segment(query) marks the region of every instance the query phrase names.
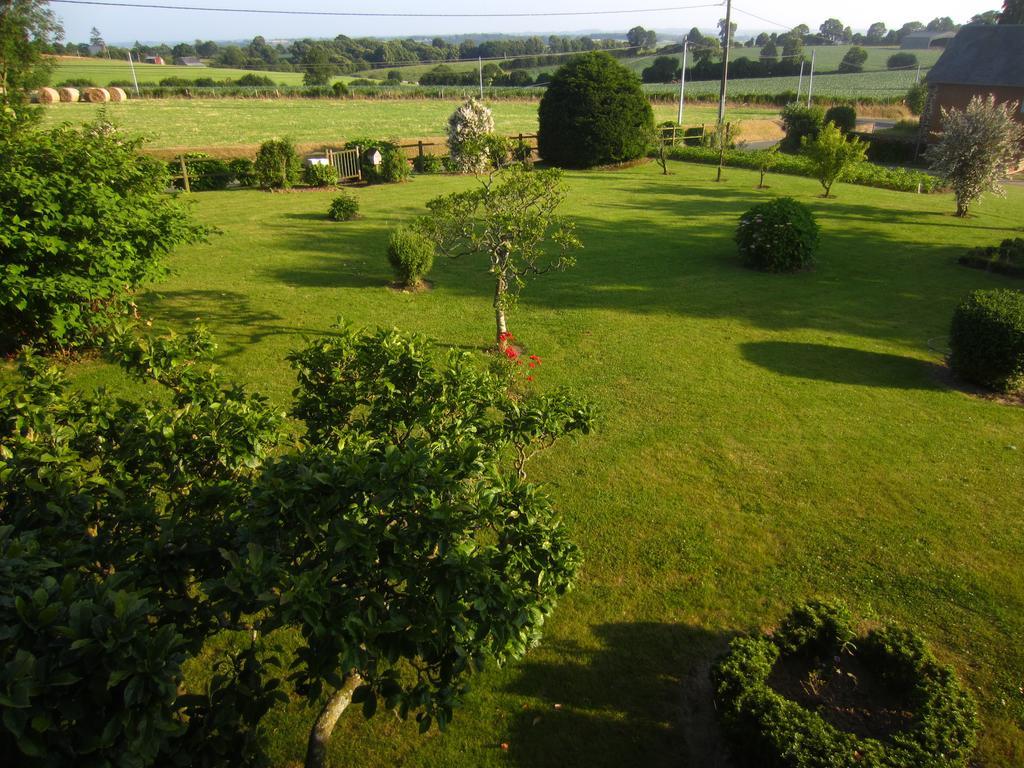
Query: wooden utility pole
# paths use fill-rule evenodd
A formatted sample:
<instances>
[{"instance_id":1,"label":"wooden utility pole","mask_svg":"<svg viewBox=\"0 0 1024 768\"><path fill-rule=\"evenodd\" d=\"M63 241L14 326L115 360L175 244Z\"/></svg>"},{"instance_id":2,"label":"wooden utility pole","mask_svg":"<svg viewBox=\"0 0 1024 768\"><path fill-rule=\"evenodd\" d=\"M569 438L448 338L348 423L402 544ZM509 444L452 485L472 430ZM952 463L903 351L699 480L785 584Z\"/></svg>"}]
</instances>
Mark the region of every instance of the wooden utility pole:
<instances>
[{"instance_id":1,"label":"wooden utility pole","mask_svg":"<svg viewBox=\"0 0 1024 768\"><path fill-rule=\"evenodd\" d=\"M725 120L727 89L728 70L731 46L731 12L732 0L727 0L727 11L725 19L723 65L721 81L718 121L720 126L724 124Z\"/></svg>"}]
</instances>

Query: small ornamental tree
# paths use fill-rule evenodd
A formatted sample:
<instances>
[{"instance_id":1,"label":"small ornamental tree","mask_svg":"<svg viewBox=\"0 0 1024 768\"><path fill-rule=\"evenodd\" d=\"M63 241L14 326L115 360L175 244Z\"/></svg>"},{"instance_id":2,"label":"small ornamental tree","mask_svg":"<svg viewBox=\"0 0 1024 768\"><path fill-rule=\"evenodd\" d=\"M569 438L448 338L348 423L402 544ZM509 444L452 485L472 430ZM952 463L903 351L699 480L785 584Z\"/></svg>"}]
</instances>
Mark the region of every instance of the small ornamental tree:
<instances>
[{"instance_id":1,"label":"small ornamental tree","mask_svg":"<svg viewBox=\"0 0 1024 768\"><path fill-rule=\"evenodd\" d=\"M637 76L605 52L592 52L573 58L555 73L540 103L538 139L540 156L549 164L567 168L585 168L633 161L646 155L654 123L652 108Z\"/></svg>"},{"instance_id":2,"label":"small ornamental tree","mask_svg":"<svg viewBox=\"0 0 1024 768\"><path fill-rule=\"evenodd\" d=\"M802 142L804 155L809 159L815 171L816 176L824 188L824 197L829 198L832 186L857 165L866 159L867 145L857 138L848 139L834 123L827 123L821 130L816 139L804 138Z\"/></svg>"},{"instance_id":3,"label":"small ornamental tree","mask_svg":"<svg viewBox=\"0 0 1024 768\"><path fill-rule=\"evenodd\" d=\"M206 230L192 221L183 202L165 192L170 181L163 163L139 155L141 140L125 136L108 123L99 122L77 127L67 125L50 130L24 129L0 134L0 348L7 352L29 343L52 349L75 349L92 345L119 320L134 313L131 292L164 274L163 256L177 245L200 240Z\"/></svg>"},{"instance_id":4,"label":"small ornamental tree","mask_svg":"<svg viewBox=\"0 0 1024 768\"><path fill-rule=\"evenodd\" d=\"M490 169L492 165L484 138L494 133L494 120L491 110L475 98L471 98L451 115L448 122L448 147L452 161L462 173L483 173Z\"/></svg>"},{"instance_id":5,"label":"small ornamental tree","mask_svg":"<svg viewBox=\"0 0 1024 768\"><path fill-rule=\"evenodd\" d=\"M580 558L542 490L523 477L528 457L563 436L590 431L591 407L565 393L510 395L507 377L478 368L464 352L439 361L426 341L392 332L364 333L343 329L333 337L316 340L290 358L299 376L293 415L303 423L299 443L287 437L281 418L265 400L224 379L203 362L213 348L205 334L154 341L115 334L108 350L130 373L167 390L132 403L72 386L57 369L27 358L17 379L0 388L0 719L0 753L20 765L265 766L257 728L269 708L281 700L284 679L311 702L328 699L311 730L306 765L321 768L335 721L353 699L368 718L385 706L404 718L414 713L422 731L446 727L468 678L486 663L516 660L538 642L543 622L572 582ZM221 657L211 681L192 691L183 687L182 663L210 651L209 639L224 630L245 631L241 649ZM291 627L297 642L289 665L269 653L268 634Z\"/></svg>"},{"instance_id":6,"label":"small ornamental tree","mask_svg":"<svg viewBox=\"0 0 1024 768\"><path fill-rule=\"evenodd\" d=\"M956 197L958 217L966 217L971 205L979 200L986 191L1001 196L1005 193L1002 183L1020 162L1024 140L1024 127L1015 121L1013 115L1019 108L1019 103L998 104L992 94L988 98L974 97L965 110L953 109L942 109L941 138L928 152L931 170L951 186Z\"/></svg>"},{"instance_id":7,"label":"small ornamental tree","mask_svg":"<svg viewBox=\"0 0 1024 768\"><path fill-rule=\"evenodd\" d=\"M576 235L574 223L557 216L555 212L568 193L557 168L534 173L515 167L489 178L476 189L440 197L428 202L429 214L418 220L417 227L436 244L440 252L451 257L482 255L488 259L490 271L495 279L493 306L495 315L497 343L502 350L506 347L508 331L506 313L529 278L549 271L566 269L575 263L570 252L583 246Z\"/></svg>"}]
</instances>

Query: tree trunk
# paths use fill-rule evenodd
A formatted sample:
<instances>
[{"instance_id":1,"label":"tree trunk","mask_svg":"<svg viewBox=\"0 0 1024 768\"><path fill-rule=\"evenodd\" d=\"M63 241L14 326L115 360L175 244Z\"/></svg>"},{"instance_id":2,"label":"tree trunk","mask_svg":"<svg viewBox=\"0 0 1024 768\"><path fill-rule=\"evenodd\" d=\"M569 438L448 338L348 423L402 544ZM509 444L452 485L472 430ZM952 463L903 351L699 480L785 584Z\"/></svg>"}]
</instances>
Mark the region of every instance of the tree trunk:
<instances>
[{"instance_id":1,"label":"tree trunk","mask_svg":"<svg viewBox=\"0 0 1024 768\"><path fill-rule=\"evenodd\" d=\"M496 337L499 351L504 352L508 344L504 336L507 332L506 318L504 308L504 296L507 284L504 275L499 273L497 278L493 306L494 306L496 326Z\"/></svg>"},{"instance_id":2,"label":"tree trunk","mask_svg":"<svg viewBox=\"0 0 1024 768\"><path fill-rule=\"evenodd\" d=\"M962 218L966 218L968 214L968 203L959 199L957 201L957 207L956 216Z\"/></svg>"},{"instance_id":3,"label":"tree trunk","mask_svg":"<svg viewBox=\"0 0 1024 768\"><path fill-rule=\"evenodd\" d=\"M359 675L353 672L346 680L341 688L334 692L325 704L312 729L309 737L305 762L305 768L327 768L327 750L332 732L336 725L337 721L351 702L354 691L362 684L363 680Z\"/></svg>"}]
</instances>

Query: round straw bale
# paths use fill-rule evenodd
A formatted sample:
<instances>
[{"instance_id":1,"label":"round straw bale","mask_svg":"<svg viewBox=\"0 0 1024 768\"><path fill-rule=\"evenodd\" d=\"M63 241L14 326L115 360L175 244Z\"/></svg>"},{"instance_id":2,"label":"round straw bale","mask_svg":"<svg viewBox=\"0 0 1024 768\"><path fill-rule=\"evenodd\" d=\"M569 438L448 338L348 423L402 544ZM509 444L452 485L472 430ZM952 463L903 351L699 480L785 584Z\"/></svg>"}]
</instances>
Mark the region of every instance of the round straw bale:
<instances>
[{"instance_id":1,"label":"round straw bale","mask_svg":"<svg viewBox=\"0 0 1024 768\"><path fill-rule=\"evenodd\" d=\"M63 87L58 90L61 103L62 102L74 103L79 101L80 93L78 89L69 87Z\"/></svg>"},{"instance_id":2,"label":"round straw bale","mask_svg":"<svg viewBox=\"0 0 1024 768\"><path fill-rule=\"evenodd\" d=\"M60 101L59 93L55 88L43 87L38 90L37 95L38 104L51 104Z\"/></svg>"},{"instance_id":3,"label":"round straw bale","mask_svg":"<svg viewBox=\"0 0 1024 768\"><path fill-rule=\"evenodd\" d=\"M86 88L82 94L82 100L91 103L102 103L110 101L110 95L106 88Z\"/></svg>"},{"instance_id":4,"label":"round straw bale","mask_svg":"<svg viewBox=\"0 0 1024 768\"><path fill-rule=\"evenodd\" d=\"M121 87L111 87L107 89L111 102L125 102L128 98L127 93Z\"/></svg>"}]
</instances>

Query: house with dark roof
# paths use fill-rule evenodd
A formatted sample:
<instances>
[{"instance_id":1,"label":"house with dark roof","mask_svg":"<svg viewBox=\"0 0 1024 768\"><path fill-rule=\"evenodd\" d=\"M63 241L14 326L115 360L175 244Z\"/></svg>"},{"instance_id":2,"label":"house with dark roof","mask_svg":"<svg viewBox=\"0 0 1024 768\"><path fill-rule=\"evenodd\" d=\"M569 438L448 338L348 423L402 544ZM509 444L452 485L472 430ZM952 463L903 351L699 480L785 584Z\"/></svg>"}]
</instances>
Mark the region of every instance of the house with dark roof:
<instances>
[{"instance_id":1,"label":"house with dark roof","mask_svg":"<svg viewBox=\"0 0 1024 768\"><path fill-rule=\"evenodd\" d=\"M955 37L956 33L952 32L936 32L927 30L910 33L904 37L901 44L901 49L906 50L926 50L932 48L943 48L947 46L951 40Z\"/></svg>"},{"instance_id":2,"label":"house with dark roof","mask_svg":"<svg viewBox=\"0 0 1024 768\"><path fill-rule=\"evenodd\" d=\"M974 25L962 28L927 76L929 94L926 108L921 120L922 128L926 135L933 135L941 129L941 109L964 109L975 96L986 97L993 94L999 103L1016 103L1015 113L1018 120L1024 122L1024 31L1024 25L998 25L992 26Z\"/></svg>"}]
</instances>

